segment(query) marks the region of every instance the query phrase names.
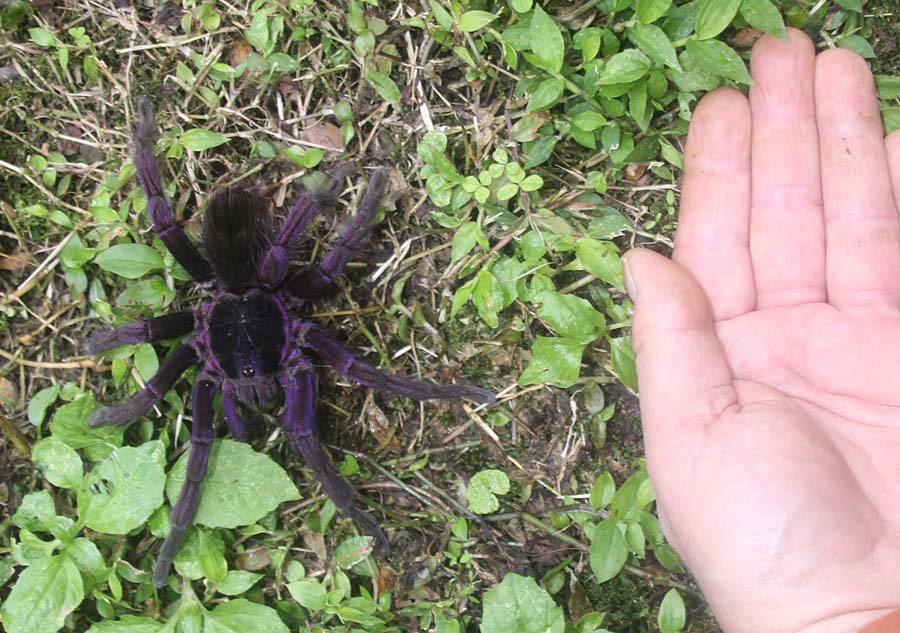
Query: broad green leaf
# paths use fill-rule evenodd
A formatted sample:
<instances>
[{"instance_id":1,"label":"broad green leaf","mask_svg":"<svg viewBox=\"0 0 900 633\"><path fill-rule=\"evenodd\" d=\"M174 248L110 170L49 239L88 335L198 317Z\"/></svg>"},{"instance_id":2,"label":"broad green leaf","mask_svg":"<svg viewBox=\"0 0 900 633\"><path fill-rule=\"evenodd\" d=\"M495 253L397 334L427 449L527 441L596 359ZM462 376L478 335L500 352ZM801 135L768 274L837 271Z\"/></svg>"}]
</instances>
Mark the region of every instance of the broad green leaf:
<instances>
[{"instance_id":1,"label":"broad green leaf","mask_svg":"<svg viewBox=\"0 0 900 633\"><path fill-rule=\"evenodd\" d=\"M884 107L881 112L885 134L889 134L898 129L900 129L900 107Z\"/></svg>"},{"instance_id":2,"label":"broad green leaf","mask_svg":"<svg viewBox=\"0 0 900 633\"><path fill-rule=\"evenodd\" d=\"M470 298L475 285L477 282L477 277L475 277L462 286L455 292L451 307L450 319L453 319L460 308L461 308L467 303Z\"/></svg>"},{"instance_id":3,"label":"broad green leaf","mask_svg":"<svg viewBox=\"0 0 900 633\"><path fill-rule=\"evenodd\" d=\"M111 247L97 255L94 261L103 269L123 277L131 279L136 279L151 271L163 269L165 265L160 254L151 247L140 244L119 244Z\"/></svg>"},{"instance_id":4,"label":"broad green leaf","mask_svg":"<svg viewBox=\"0 0 900 633\"><path fill-rule=\"evenodd\" d=\"M533 578L521 576L514 573L508 573L498 585L485 593L483 600L483 616L479 633L563 633L565 629L565 620L562 608L557 605L548 593L537 584Z\"/></svg>"},{"instance_id":5,"label":"broad green leaf","mask_svg":"<svg viewBox=\"0 0 900 633\"><path fill-rule=\"evenodd\" d=\"M470 253L477 243L484 240L482 229L477 222L466 222L458 228L452 240L451 253L451 262L455 262L461 259Z\"/></svg>"},{"instance_id":6,"label":"broad green leaf","mask_svg":"<svg viewBox=\"0 0 900 633\"><path fill-rule=\"evenodd\" d=\"M616 247L612 242L603 241L587 238L583 238L576 241L575 248L577 258L587 271L620 290L624 292L624 284L621 260Z\"/></svg>"},{"instance_id":7,"label":"broad green leaf","mask_svg":"<svg viewBox=\"0 0 900 633\"><path fill-rule=\"evenodd\" d=\"M109 455L116 447L121 446L125 427L117 427L105 426L97 428L90 428L87 424L88 418L98 407L91 394L85 394L72 402L58 408L49 424L52 435L65 443L73 449L85 449L87 457L93 461L102 459Z\"/></svg>"},{"instance_id":8,"label":"broad green leaf","mask_svg":"<svg viewBox=\"0 0 900 633\"><path fill-rule=\"evenodd\" d=\"M737 82L752 85L752 80L744 62L736 52L729 45L717 40L689 40L686 44L686 50L701 68L712 74L731 79Z\"/></svg>"},{"instance_id":9,"label":"broad green leaf","mask_svg":"<svg viewBox=\"0 0 900 633\"><path fill-rule=\"evenodd\" d=\"M597 27L589 27L578 32L582 36L581 47L583 60L586 64L596 58L600 50L602 39L602 31Z\"/></svg>"},{"instance_id":10,"label":"broad green leaf","mask_svg":"<svg viewBox=\"0 0 900 633\"><path fill-rule=\"evenodd\" d=\"M217 584L225 579L227 572L227 562L224 556L224 542L219 534L211 530L198 530L199 544L197 555L197 560L201 572L204 577Z\"/></svg>"},{"instance_id":11,"label":"broad green leaf","mask_svg":"<svg viewBox=\"0 0 900 633\"><path fill-rule=\"evenodd\" d=\"M565 83L564 79L550 78L542 81L529 96L527 110L529 113L544 110L555 105L564 92L565 87Z\"/></svg>"},{"instance_id":12,"label":"broad green leaf","mask_svg":"<svg viewBox=\"0 0 900 633\"><path fill-rule=\"evenodd\" d=\"M875 53L870 43L864 38L858 35L848 35L837 40L837 45L842 48L846 48L855 52L866 59L871 59L875 57Z\"/></svg>"},{"instance_id":13,"label":"broad green leaf","mask_svg":"<svg viewBox=\"0 0 900 633\"><path fill-rule=\"evenodd\" d=\"M537 311L539 317L551 326L556 333L560 336L572 339L582 344L587 344L597 339L605 333L605 319L602 313L594 309L588 301L577 296L560 294L554 291L545 291L536 296L533 301L541 305Z\"/></svg>"},{"instance_id":14,"label":"broad green leaf","mask_svg":"<svg viewBox=\"0 0 900 633\"><path fill-rule=\"evenodd\" d=\"M215 440L210 453L207 474L203 483L203 491L193 523L213 528L230 528L252 524L273 510L283 501L300 499L299 491L281 467L266 455L257 452L247 444L227 439ZM184 483L189 452L185 451L170 471L166 488L167 496L173 506Z\"/></svg>"},{"instance_id":15,"label":"broad green leaf","mask_svg":"<svg viewBox=\"0 0 900 633\"><path fill-rule=\"evenodd\" d=\"M541 62L545 69L553 73L559 73L563 65L565 50L563 37L559 27L556 23L539 5L535 5L529 29L529 34L531 41L531 51Z\"/></svg>"},{"instance_id":16,"label":"broad green leaf","mask_svg":"<svg viewBox=\"0 0 900 633\"><path fill-rule=\"evenodd\" d=\"M604 474L598 477L595 481L590 494L589 503L595 510L607 507L611 502L615 493L616 487L614 480L609 472L604 472Z\"/></svg>"},{"instance_id":17,"label":"broad green leaf","mask_svg":"<svg viewBox=\"0 0 900 633\"><path fill-rule=\"evenodd\" d=\"M616 376L623 384L636 393L638 389L637 377L635 365L635 353L632 346L631 336L610 339L610 349L612 368Z\"/></svg>"},{"instance_id":18,"label":"broad green leaf","mask_svg":"<svg viewBox=\"0 0 900 633\"><path fill-rule=\"evenodd\" d=\"M166 625L149 618L129 615L123 615L119 620L113 621L104 621L96 623L89 628L87 633L161 633Z\"/></svg>"},{"instance_id":19,"label":"broad green leaf","mask_svg":"<svg viewBox=\"0 0 900 633\"><path fill-rule=\"evenodd\" d=\"M653 547L654 555L659 563L666 569L675 573L684 573L684 569L677 554L671 546L665 543Z\"/></svg>"},{"instance_id":20,"label":"broad green leaf","mask_svg":"<svg viewBox=\"0 0 900 633\"><path fill-rule=\"evenodd\" d=\"M629 38L634 42L636 46L653 61L662 65L668 66L677 70L681 70L677 55L673 45L662 29L654 25L635 23L628 31Z\"/></svg>"},{"instance_id":21,"label":"broad green leaf","mask_svg":"<svg viewBox=\"0 0 900 633\"><path fill-rule=\"evenodd\" d=\"M42 472L45 478L57 487L69 489L77 488L83 477L83 468L81 459L76 451L60 440L52 436L43 439L34 445L32 452L32 461L37 469Z\"/></svg>"},{"instance_id":22,"label":"broad green leaf","mask_svg":"<svg viewBox=\"0 0 900 633\"><path fill-rule=\"evenodd\" d=\"M609 518L601 521L593 532L589 558L590 566L599 583L606 582L619 574L627 561L629 552L625 538L616 521Z\"/></svg>"},{"instance_id":23,"label":"broad green leaf","mask_svg":"<svg viewBox=\"0 0 900 633\"><path fill-rule=\"evenodd\" d=\"M59 385L52 385L52 386L44 388L34 394L29 402L27 410L27 417L30 423L36 427L40 427L46 414L47 409L56 401L59 391Z\"/></svg>"},{"instance_id":24,"label":"broad green leaf","mask_svg":"<svg viewBox=\"0 0 900 633\"><path fill-rule=\"evenodd\" d=\"M875 75L875 82L879 98L884 100L895 99L900 99L900 76L880 75Z\"/></svg>"},{"instance_id":25,"label":"broad green leaf","mask_svg":"<svg viewBox=\"0 0 900 633\"><path fill-rule=\"evenodd\" d=\"M50 32L41 28L30 28L29 33L31 40L37 45L41 47L48 47L53 45L56 41L55 36Z\"/></svg>"},{"instance_id":26,"label":"broad green leaf","mask_svg":"<svg viewBox=\"0 0 900 633\"><path fill-rule=\"evenodd\" d=\"M269 607L242 599L234 599L226 603L221 604L211 611L204 613L204 624L203 633L289 633L289 629L282 621L275 610Z\"/></svg>"},{"instance_id":27,"label":"broad green leaf","mask_svg":"<svg viewBox=\"0 0 900 633\"><path fill-rule=\"evenodd\" d=\"M50 493L46 490L29 493L24 497L12 518L12 523L21 528L34 532L44 531L50 522L56 515L54 503Z\"/></svg>"},{"instance_id":28,"label":"broad green leaf","mask_svg":"<svg viewBox=\"0 0 900 633\"><path fill-rule=\"evenodd\" d=\"M660 606L657 621L658 621L660 633L679 633L683 630L686 620L686 612L683 600L677 589L672 588L665 595Z\"/></svg>"},{"instance_id":29,"label":"broad green leaf","mask_svg":"<svg viewBox=\"0 0 900 633\"><path fill-rule=\"evenodd\" d=\"M302 579L294 582L288 583L287 588L293 598L303 607L311 611L321 611L325 606L325 601L327 594L327 590L321 583L314 579Z\"/></svg>"},{"instance_id":30,"label":"broad green leaf","mask_svg":"<svg viewBox=\"0 0 900 633\"><path fill-rule=\"evenodd\" d=\"M263 574L239 570L229 570L222 582L218 584L216 588L219 593L230 596L236 596L244 593L263 577Z\"/></svg>"},{"instance_id":31,"label":"broad green leaf","mask_svg":"<svg viewBox=\"0 0 900 633\"><path fill-rule=\"evenodd\" d=\"M575 114L572 118L572 124L581 129L592 132L606 124L606 119L601 113L594 110L587 110Z\"/></svg>"},{"instance_id":32,"label":"broad green leaf","mask_svg":"<svg viewBox=\"0 0 900 633\"><path fill-rule=\"evenodd\" d=\"M498 313L504 306L504 292L498 281L489 270L480 270L471 297L481 319L492 328L497 328L499 324Z\"/></svg>"},{"instance_id":33,"label":"broad green leaf","mask_svg":"<svg viewBox=\"0 0 900 633\"><path fill-rule=\"evenodd\" d=\"M159 361L156 351L150 343L139 344L135 350L133 358L135 367L141 377L145 381L149 381L157 372L159 368Z\"/></svg>"},{"instance_id":34,"label":"broad green leaf","mask_svg":"<svg viewBox=\"0 0 900 633\"><path fill-rule=\"evenodd\" d=\"M741 4L742 0L699 0L698 5L697 21L695 30L697 38L704 40L716 37L729 26L736 15Z\"/></svg>"},{"instance_id":35,"label":"broad green leaf","mask_svg":"<svg viewBox=\"0 0 900 633\"><path fill-rule=\"evenodd\" d=\"M100 463L85 477L84 482L78 492L78 504L79 514L87 526L94 530L110 534L124 534L144 524L152 513L163 504L163 490L165 483L165 448L160 441L154 440L137 447L123 447L116 450Z\"/></svg>"},{"instance_id":36,"label":"broad green leaf","mask_svg":"<svg viewBox=\"0 0 900 633\"><path fill-rule=\"evenodd\" d=\"M857 12L862 13L863 9L861 0L835 0L838 5L844 9Z\"/></svg>"},{"instance_id":37,"label":"broad green leaf","mask_svg":"<svg viewBox=\"0 0 900 633\"><path fill-rule=\"evenodd\" d=\"M216 132L196 128L187 131L181 135L180 140L181 144L186 148L193 151L201 151L219 146L228 142L228 138Z\"/></svg>"},{"instance_id":38,"label":"broad green leaf","mask_svg":"<svg viewBox=\"0 0 900 633\"><path fill-rule=\"evenodd\" d=\"M518 384L522 386L541 383L545 383L562 388L567 388L575 384L580 373L581 358L584 345L570 339L550 337L537 337L531 349L531 358L528 365L519 377Z\"/></svg>"},{"instance_id":39,"label":"broad green leaf","mask_svg":"<svg viewBox=\"0 0 900 633\"><path fill-rule=\"evenodd\" d=\"M466 488L466 498L470 509L477 514L489 514L495 512L499 509L499 501L496 495L503 495L509 493L510 483L506 474L499 470L493 469L487 469L479 472L471 478Z\"/></svg>"},{"instance_id":40,"label":"broad green leaf","mask_svg":"<svg viewBox=\"0 0 900 633\"><path fill-rule=\"evenodd\" d=\"M610 511L611 517L620 520L625 520L638 518L640 511L644 510L639 501L639 492L644 484L649 478L643 462L640 468L625 481L615 493L610 506Z\"/></svg>"},{"instance_id":41,"label":"broad green leaf","mask_svg":"<svg viewBox=\"0 0 900 633\"><path fill-rule=\"evenodd\" d=\"M473 32L482 28L491 22L497 19L497 15L486 11L473 10L466 12L460 16L458 24L459 29L464 32Z\"/></svg>"},{"instance_id":42,"label":"broad green leaf","mask_svg":"<svg viewBox=\"0 0 900 633\"><path fill-rule=\"evenodd\" d=\"M643 24L649 24L655 21L664 15L671 5L671 0L637 0L635 11L636 16Z\"/></svg>"},{"instance_id":43,"label":"broad green leaf","mask_svg":"<svg viewBox=\"0 0 900 633\"><path fill-rule=\"evenodd\" d=\"M636 49L628 49L615 55L609 59L600 74L598 81L598 85L608 85L629 83L642 78L649 70L651 66L651 61L645 54Z\"/></svg>"},{"instance_id":44,"label":"broad green leaf","mask_svg":"<svg viewBox=\"0 0 900 633\"><path fill-rule=\"evenodd\" d=\"M743 18L752 26L762 31L787 41L787 36L783 19L779 10L770 0L742 0L740 11Z\"/></svg>"},{"instance_id":45,"label":"broad green leaf","mask_svg":"<svg viewBox=\"0 0 900 633\"><path fill-rule=\"evenodd\" d=\"M371 69L366 72L366 79L375 89L378 95L383 99L391 103L399 103L401 99L401 91L393 80L386 74Z\"/></svg>"},{"instance_id":46,"label":"broad green leaf","mask_svg":"<svg viewBox=\"0 0 900 633\"><path fill-rule=\"evenodd\" d=\"M7 633L53 633L62 628L67 615L74 611L81 603L84 597L82 577L73 561L63 554L36 561L22 572L12 590L0 610L0 617Z\"/></svg>"},{"instance_id":47,"label":"broad green leaf","mask_svg":"<svg viewBox=\"0 0 900 633\"><path fill-rule=\"evenodd\" d=\"M332 557L332 564L341 569L348 569L369 557L373 550L374 546L374 539L369 536L356 536L344 540L334 551Z\"/></svg>"},{"instance_id":48,"label":"broad green leaf","mask_svg":"<svg viewBox=\"0 0 900 633\"><path fill-rule=\"evenodd\" d=\"M511 4L514 10L519 13L525 13L531 9L534 0L512 0Z\"/></svg>"}]
</instances>

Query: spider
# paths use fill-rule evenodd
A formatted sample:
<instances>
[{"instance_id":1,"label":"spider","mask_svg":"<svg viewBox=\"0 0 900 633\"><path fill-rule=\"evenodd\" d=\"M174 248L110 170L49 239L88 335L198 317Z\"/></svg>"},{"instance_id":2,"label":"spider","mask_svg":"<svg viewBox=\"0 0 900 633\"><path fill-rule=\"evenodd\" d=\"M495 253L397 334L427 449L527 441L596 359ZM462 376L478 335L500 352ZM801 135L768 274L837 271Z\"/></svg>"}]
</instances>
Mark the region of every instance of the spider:
<instances>
[{"instance_id":1,"label":"spider","mask_svg":"<svg viewBox=\"0 0 900 633\"><path fill-rule=\"evenodd\" d=\"M134 157L138 181L147 198L153 229L172 254L208 295L194 308L94 333L84 347L92 355L120 346L190 336L163 363L145 387L121 405L100 408L89 418L89 426L122 425L148 413L190 366L202 366L193 388L191 442L185 483L171 512L171 529L161 546L153 572L153 583L158 589L165 585L184 533L194 517L214 435L214 397L220 392L227 427L236 439L247 442L249 433L240 405L256 409L283 394L282 424L290 447L301 455L337 508L375 539L381 551L387 551L387 539L373 518L355 505L352 486L339 476L316 437L316 359L356 383L418 400L467 400L489 404L495 397L489 390L462 384L440 385L388 374L361 361L314 322L293 315L306 301L328 289L366 236L386 185L386 168L378 169L371 177L356 214L319 266L307 271L292 271L291 256L322 199L301 192L276 231L266 201L258 194L237 186L213 194L202 217L202 242L205 255L190 241L165 200L153 152L156 134L155 116L147 98L139 99L134 130ZM344 178L334 177L324 195L336 195Z\"/></svg>"}]
</instances>

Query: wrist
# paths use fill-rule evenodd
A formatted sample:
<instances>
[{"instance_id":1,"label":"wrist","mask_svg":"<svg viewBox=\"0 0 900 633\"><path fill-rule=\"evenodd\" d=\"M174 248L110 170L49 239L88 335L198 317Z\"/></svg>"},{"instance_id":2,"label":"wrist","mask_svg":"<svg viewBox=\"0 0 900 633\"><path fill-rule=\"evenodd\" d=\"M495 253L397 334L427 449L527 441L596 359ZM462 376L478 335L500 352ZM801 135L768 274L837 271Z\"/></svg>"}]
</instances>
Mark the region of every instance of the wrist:
<instances>
[{"instance_id":1,"label":"wrist","mask_svg":"<svg viewBox=\"0 0 900 633\"><path fill-rule=\"evenodd\" d=\"M820 621L815 622L796 631L793 633L900 633L900 608L894 607L836 615Z\"/></svg>"}]
</instances>

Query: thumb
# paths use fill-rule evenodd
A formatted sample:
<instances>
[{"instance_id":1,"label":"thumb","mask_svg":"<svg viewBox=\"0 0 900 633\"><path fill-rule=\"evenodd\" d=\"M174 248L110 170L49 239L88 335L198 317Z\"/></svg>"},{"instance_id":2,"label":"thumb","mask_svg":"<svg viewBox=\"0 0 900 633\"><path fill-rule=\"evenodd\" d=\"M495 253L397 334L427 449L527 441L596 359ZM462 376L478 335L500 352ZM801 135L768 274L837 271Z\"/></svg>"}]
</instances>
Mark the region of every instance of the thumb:
<instances>
[{"instance_id":1,"label":"thumb","mask_svg":"<svg viewBox=\"0 0 900 633\"><path fill-rule=\"evenodd\" d=\"M646 451L652 467L662 468L678 454L687 457L684 451L676 450L676 445L690 444L728 408L737 405L737 398L721 342L717 337L711 309L705 293L688 271L672 261L652 251L637 249L629 252L623 259L627 287L634 303L633 332Z\"/></svg>"}]
</instances>

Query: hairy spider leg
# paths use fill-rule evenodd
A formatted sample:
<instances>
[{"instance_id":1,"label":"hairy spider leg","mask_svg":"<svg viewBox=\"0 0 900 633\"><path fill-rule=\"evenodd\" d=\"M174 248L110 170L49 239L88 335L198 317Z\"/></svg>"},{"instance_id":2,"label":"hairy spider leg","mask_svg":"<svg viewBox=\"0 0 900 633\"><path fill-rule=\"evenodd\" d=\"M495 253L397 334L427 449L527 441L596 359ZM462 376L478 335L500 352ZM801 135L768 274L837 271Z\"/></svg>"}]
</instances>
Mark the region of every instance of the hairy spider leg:
<instances>
[{"instance_id":1,"label":"hairy spider leg","mask_svg":"<svg viewBox=\"0 0 900 633\"><path fill-rule=\"evenodd\" d=\"M127 324L119 327L101 330L92 334L83 346L83 351L87 354L98 354L126 344L136 344L180 337L194 330L194 314L192 310L185 310L150 319Z\"/></svg>"},{"instance_id":2,"label":"hairy spider leg","mask_svg":"<svg viewBox=\"0 0 900 633\"><path fill-rule=\"evenodd\" d=\"M308 362L304 361L299 372L282 377L281 382L285 397L283 424L291 447L300 453L308 467L315 473L325 492L339 510L354 521L361 530L377 540L379 551L386 552L389 548L387 538L374 519L356 505L353 487L337 473L321 444L315 436L316 428L315 408L316 400L316 377Z\"/></svg>"},{"instance_id":3,"label":"hairy spider leg","mask_svg":"<svg viewBox=\"0 0 900 633\"><path fill-rule=\"evenodd\" d=\"M387 183L387 168L381 168L374 173L370 179L355 217L343 232L338 242L325 257L320 265L313 270L302 273L292 280L288 287L289 292L297 298L304 299L314 296L326 289L342 272L352 254L361 244L370 231L372 219L376 213Z\"/></svg>"},{"instance_id":4,"label":"hairy spider leg","mask_svg":"<svg viewBox=\"0 0 900 633\"><path fill-rule=\"evenodd\" d=\"M145 387L125 402L113 407L103 407L94 412L87 423L92 427L108 425L115 426L121 426L149 412L155 403L162 399L186 370L198 362L197 354L191 345L186 343L182 345L163 362L155 375L146 383Z\"/></svg>"},{"instance_id":5,"label":"hairy spider leg","mask_svg":"<svg viewBox=\"0 0 900 633\"><path fill-rule=\"evenodd\" d=\"M173 560L178 551L185 531L191 523L198 505L200 486L206 474L209 454L214 437L213 418L213 401L216 390L216 384L207 378L197 379L193 393L192 405L193 421L191 431L191 444L184 483L176 503L171 510L171 529L161 546L153 573L153 585L158 588L165 586Z\"/></svg>"},{"instance_id":6,"label":"hairy spider leg","mask_svg":"<svg viewBox=\"0 0 900 633\"><path fill-rule=\"evenodd\" d=\"M491 403L495 401L495 395L488 390L473 386L460 384L439 384L417 381L404 377L393 375L373 367L359 360L351 353L322 329L310 323L305 323L301 326L298 344L303 348L311 350L326 364L343 376L361 385L379 390L385 390L417 401L437 399L442 400L456 400L465 399L479 403Z\"/></svg>"},{"instance_id":7,"label":"hairy spider leg","mask_svg":"<svg viewBox=\"0 0 900 633\"><path fill-rule=\"evenodd\" d=\"M247 442L249 438L249 434L245 420L238 411L233 387L230 383L224 382L222 389L222 402L227 424L231 434L236 440L243 442Z\"/></svg>"},{"instance_id":8,"label":"hairy spider leg","mask_svg":"<svg viewBox=\"0 0 900 633\"><path fill-rule=\"evenodd\" d=\"M156 133L156 129L153 110L147 98L142 96L137 103L138 115L134 130L134 159L138 181L148 200L148 208L154 230L175 258L197 282L205 282L213 279L213 272L211 267L187 236L180 225L175 223L169 206L164 197L158 170L153 155Z\"/></svg>"}]
</instances>

